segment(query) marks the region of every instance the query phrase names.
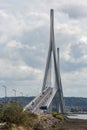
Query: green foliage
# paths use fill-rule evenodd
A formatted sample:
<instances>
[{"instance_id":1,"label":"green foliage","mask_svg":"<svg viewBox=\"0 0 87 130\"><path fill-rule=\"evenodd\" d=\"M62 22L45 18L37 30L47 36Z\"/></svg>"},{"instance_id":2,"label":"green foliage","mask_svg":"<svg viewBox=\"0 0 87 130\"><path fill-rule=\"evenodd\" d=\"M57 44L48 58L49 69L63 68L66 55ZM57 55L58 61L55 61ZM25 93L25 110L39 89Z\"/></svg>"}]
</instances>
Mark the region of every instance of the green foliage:
<instances>
[{"instance_id":1,"label":"green foliage","mask_svg":"<svg viewBox=\"0 0 87 130\"><path fill-rule=\"evenodd\" d=\"M55 118L56 116L56 115L60 114L56 112L52 112L52 114Z\"/></svg>"},{"instance_id":2,"label":"green foliage","mask_svg":"<svg viewBox=\"0 0 87 130\"><path fill-rule=\"evenodd\" d=\"M56 115L56 118L62 120L64 119L62 115Z\"/></svg>"},{"instance_id":3,"label":"green foliage","mask_svg":"<svg viewBox=\"0 0 87 130\"><path fill-rule=\"evenodd\" d=\"M37 123L35 124L34 125L33 130L44 130L44 128L42 124L38 123Z\"/></svg>"},{"instance_id":4,"label":"green foliage","mask_svg":"<svg viewBox=\"0 0 87 130\"><path fill-rule=\"evenodd\" d=\"M13 128L10 130L19 130L17 128Z\"/></svg>"},{"instance_id":5,"label":"green foliage","mask_svg":"<svg viewBox=\"0 0 87 130\"><path fill-rule=\"evenodd\" d=\"M22 111L23 111L23 108L20 104L16 103L5 103L1 106L0 113L1 113L0 116L0 120L4 121L2 122L12 123L16 123L16 124L20 123Z\"/></svg>"},{"instance_id":6,"label":"green foliage","mask_svg":"<svg viewBox=\"0 0 87 130\"><path fill-rule=\"evenodd\" d=\"M28 111L23 112L23 108L20 104L16 103L7 103L3 104L0 108L0 120L4 121L2 122L13 123L18 124L23 123L27 125L28 124L32 124L33 120L37 118L37 114L36 116L35 114Z\"/></svg>"},{"instance_id":7,"label":"green foliage","mask_svg":"<svg viewBox=\"0 0 87 130\"><path fill-rule=\"evenodd\" d=\"M0 122L3 122L3 114L2 109L2 105L0 105Z\"/></svg>"},{"instance_id":8,"label":"green foliage","mask_svg":"<svg viewBox=\"0 0 87 130\"><path fill-rule=\"evenodd\" d=\"M60 130L58 128L54 128L51 130Z\"/></svg>"},{"instance_id":9,"label":"green foliage","mask_svg":"<svg viewBox=\"0 0 87 130\"><path fill-rule=\"evenodd\" d=\"M32 127L34 123L34 120L37 119L37 115L28 111L27 111L23 112L23 113L21 121L24 126L31 126Z\"/></svg>"},{"instance_id":10,"label":"green foliage","mask_svg":"<svg viewBox=\"0 0 87 130\"><path fill-rule=\"evenodd\" d=\"M22 125L29 129L29 127L33 127L34 126L34 122L37 118L37 115L33 113L32 113L29 111L27 111L23 112L23 108L20 104L16 103L4 103L0 108L0 122L6 122L7 123L6 126L6 130L11 130L11 124L13 124L13 123L18 125Z\"/></svg>"},{"instance_id":11,"label":"green foliage","mask_svg":"<svg viewBox=\"0 0 87 130\"><path fill-rule=\"evenodd\" d=\"M52 115L56 118L60 120L63 120L64 118L61 114L56 112L52 112Z\"/></svg>"},{"instance_id":12,"label":"green foliage","mask_svg":"<svg viewBox=\"0 0 87 130\"><path fill-rule=\"evenodd\" d=\"M51 129L54 130L65 130L65 128L59 127L61 128L56 127L56 128Z\"/></svg>"}]
</instances>

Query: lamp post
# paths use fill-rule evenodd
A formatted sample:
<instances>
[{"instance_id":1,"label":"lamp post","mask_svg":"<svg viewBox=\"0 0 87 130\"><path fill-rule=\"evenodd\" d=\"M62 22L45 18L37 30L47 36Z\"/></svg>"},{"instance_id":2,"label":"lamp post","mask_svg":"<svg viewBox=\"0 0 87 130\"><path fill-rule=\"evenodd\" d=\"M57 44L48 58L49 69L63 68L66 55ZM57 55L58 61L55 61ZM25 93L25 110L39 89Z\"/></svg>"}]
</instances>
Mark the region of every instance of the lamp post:
<instances>
[{"instance_id":1,"label":"lamp post","mask_svg":"<svg viewBox=\"0 0 87 130\"><path fill-rule=\"evenodd\" d=\"M23 92L20 92L20 93L23 98Z\"/></svg>"},{"instance_id":2,"label":"lamp post","mask_svg":"<svg viewBox=\"0 0 87 130\"><path fill-rule=\"evenodd\" d=\"M26 97L28 97L28 94L26 94Z\"/></svg>"},{"instance_id":3,"label":"lamp post","mask_svg":"<svg viewBox=\"0 0 87 130\"><path fill-rule=\"evenodd\" d=\"M1 86L5 89L5 103L7 100L7 87L5 85Z\"/></svg>"},{"instance_id":4,"label":"lamp post","mask_svg":"<svg viewBox=\"0 0 87 130\"><path fill-rule=\"evenodd\" d=\"M13 89L14 93L15 101L16 103L16 91L17 90Z\"/></svg>"}]
</instances>

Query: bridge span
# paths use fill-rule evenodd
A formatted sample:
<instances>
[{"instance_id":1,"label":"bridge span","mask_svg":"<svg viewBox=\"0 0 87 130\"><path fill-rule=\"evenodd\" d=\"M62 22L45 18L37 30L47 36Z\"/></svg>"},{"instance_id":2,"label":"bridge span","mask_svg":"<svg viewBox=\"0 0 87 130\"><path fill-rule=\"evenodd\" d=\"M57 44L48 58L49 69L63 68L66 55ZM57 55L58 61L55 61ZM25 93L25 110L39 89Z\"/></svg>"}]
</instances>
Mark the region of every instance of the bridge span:
<instances>
[{"instance_id":1,"label":"bridge span","mask_svg":"<svg viewBox=\"0 0 87 130\"><path fill-rule=\"evenodd\" d=\"M25 105L24 111L28 109L34 113L42 113L46 111L47 113L47 109L48 110L52 100L57 90L54 88L54 89L51 87L47 87L44 91L43 90L41 94L40 94L32 101L26 106Z\"/></svg>"},{"instance_id":2,"label":"bridge span","mask_svg":"<svg viewBox=\"0 0 87 130\"><path fill-rule=\"evenodd\" d=\"M34 113L41 113L45 112L49 113L52 112L53 108L53 100L55 100L55 104L56 108L55 111L57 112L61 112L63 114L65 113L64 104L63 94L61 78L60 74L59 59L59 49L58 47L56 52L56 50L55 46L54 33L54 11L55 10L51 9L50 14L50 42L49 47L47 60L46 65L44 78L43 82L42 91L36 98L27 105L24 107L24 111L28 109ZM54 86L52 86L52 77L53 75L54 81ZM53 63L53 70L54 70L52 75L52 65ZM57 52L57 54L55 53Z\"/></svg>"}]
</instances>

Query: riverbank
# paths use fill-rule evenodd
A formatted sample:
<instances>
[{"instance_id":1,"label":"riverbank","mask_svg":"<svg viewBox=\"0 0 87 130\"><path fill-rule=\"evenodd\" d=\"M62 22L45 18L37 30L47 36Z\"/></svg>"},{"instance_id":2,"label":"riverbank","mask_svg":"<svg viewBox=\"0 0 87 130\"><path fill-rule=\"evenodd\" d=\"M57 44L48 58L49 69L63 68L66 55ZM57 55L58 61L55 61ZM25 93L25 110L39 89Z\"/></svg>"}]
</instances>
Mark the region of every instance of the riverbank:
<instances>
[{"instance_id":1,"label":"riverbank","mask_svg":"<svg viewBox=\"0 0 87 130\"><path fill-rule=\"evenodd\" d=\"M64 120L63 124L60 124L60 126L57 126L61 129L59 130L87 130L87 120L79 119L72 119L68 118Z\"/></svg>"}]
</instances>

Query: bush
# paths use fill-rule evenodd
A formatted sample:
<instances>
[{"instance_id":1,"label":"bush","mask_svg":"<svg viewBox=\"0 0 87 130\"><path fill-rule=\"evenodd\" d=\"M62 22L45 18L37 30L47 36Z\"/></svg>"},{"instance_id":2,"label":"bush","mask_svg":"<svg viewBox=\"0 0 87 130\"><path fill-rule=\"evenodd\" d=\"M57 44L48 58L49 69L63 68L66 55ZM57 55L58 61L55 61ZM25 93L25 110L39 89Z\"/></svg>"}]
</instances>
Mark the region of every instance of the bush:
<instances>
[{"instance_id":1,"label":"bush","mask_svg":"<svg viewBox=\"0 0 87 130\"><path fill-rule=\"evenodd\" d=\"M2 105L1 110L0 108L1 113L0 116L1 114L0 118L3 122L12 123L16 123L16 124L20 123L22 113L23 109L23 108L20 104L16 103L6 103Z\"/></svg>"},{"instance_id":2,"label":"bush","mask_svg":"<svg viewBox=\"0 0 87 130\"><path fill-rule=\"evenodd\" d=\"M56 116L56 115L60 114L56 112L52 112L52 114L55 118Z\"/></svg>"},{"instance_id":3,"label":"bush","mask_svg":"<svg viewBox=\"0 0 87 130\"><path fill-rule=\"evenodd\" d=\"M56 115L56 118L62 120L64 119L62 115Z\"/></svg>"},{"instance_id":4,"label":"bush","mask_svg":"<svg viewBox=\"0 0 87 130\"><path fill-rule=\"evenodd\" d=\"M33 130L44 130L43 124L42 126L40 123L35 123L37 124L34 124Z\"/></svg>"},{"instance_id":5,"label":"bush","mask_svg":"<svg viewBox=\"0 0 87 130\"><path fill-rule=\"evenodd\" d=\"M53 117L54 117L58 119L63 120L64 118L60 113L54 112L52 113Z\"/></svg>"},{"instance_id":6,"label":"bush","mask_svg":"<svg viewBox=\"0 0 87 130\"><path fill-rule=\"evenodd\" d=\"M30 112L30 111L27 111L23 112L23 114L21 120L22 124L27 127L27 126L31 126L32 127L34 123L34 120L37 119L37 115L33 113Z\"/></svg>"},{"instance_id":7,"label":"bush","mask_svg":"<svg viewBox=\"0 0 87 130\"><path fill-rule=\"evenodd\" d=\"M27 111L23 112L23 108L20 104L16 103L7 103L3 104L0 108L0 121L5 122L6 122L8 127L10 128L12 123L19 125L21 124L22 125L26 127L26 128L29 127L33 127L34 123L34 120L37 119L37 115L33 113L32 113L29 111Z\"/></svg>"},{"instance_id":8,"label":"bush","mask_svg":"<svg viewBox=\"0 0 87 130\"><path fill-rule=\"evenodd\" d=\"M2 109L2 105L0 105L0 122L3 122L3 116Z\"/></svg>"}]
</instances>

